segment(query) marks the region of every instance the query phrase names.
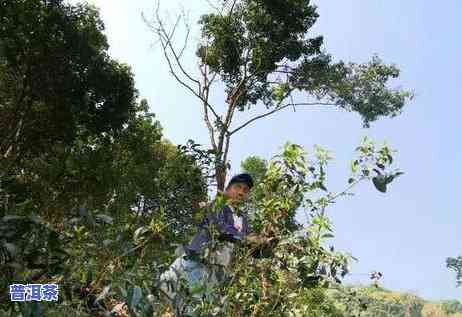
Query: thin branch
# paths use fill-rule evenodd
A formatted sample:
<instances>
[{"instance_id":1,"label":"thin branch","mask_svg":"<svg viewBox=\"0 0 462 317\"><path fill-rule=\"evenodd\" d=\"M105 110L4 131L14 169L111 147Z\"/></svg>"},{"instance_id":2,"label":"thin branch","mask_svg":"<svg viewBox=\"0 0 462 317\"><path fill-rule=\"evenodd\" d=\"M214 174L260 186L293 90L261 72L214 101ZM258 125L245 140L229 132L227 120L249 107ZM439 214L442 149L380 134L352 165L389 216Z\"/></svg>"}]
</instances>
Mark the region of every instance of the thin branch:
<instances>
[{"instance_id":1,"label":"thin branch","mask_svg":"<svg viewBox=\"0 0 462 317\"><path fill-rule=\"evenodd\" d=\"M189 90L197 97L202 100L203 100L201 96L189 85L179 78L174 69L170 58L168 55L166 48L167 47L162 38L161 40L161 44L163 48L164 53L164 57L166 58L170 71L177 81L182 85Z\"/></svg>"},{"instance_id":2,"label":"thin branch","mask_svg":"<svg viewBox=\"0 0 462 317\"><path fill-rule=\"evenodd\" d=\"M289 95L292 105L294 105L294 104L293 95L290 93ZM288 83L290 79L289 78L289 74L287 74L286 77L286 82ZM294 112L296 112L296 107L294 106L293 107Z\"/></svg>"},{"instance_id":3,"label":"thin branch","mask_svg":"<svg viewBox=\"0 0 462 317\"><path fill-rule=\"evenodd\" d=\"M237 103L245 88L245 85L248 78L247 73L247 61L244 65L243 76L241 80L237 86L233 91L227 101L229 101L229 106L228 113L226 117L222 132L220 136L220 149L223 145L223 138L225 138L225 149L223 153L223 161L225 165L227 162L228 155L231 136L229 132L229 128L231 124L232 120L237 104ZM246 57L248 59L248 53Z\"/></svg>"},{"instance_id":4,"label":"thin branch","mask_svg":"<svg viewBox=\"0 0 462 317\"><path fill-rule=\"evenodd\" d=\"M232 15L234 9L237 2L237 0L233 0L233 3L230 9L229 14L230 15Z\"/></svg>"},{"instance_id":5,"label":"thin branch","mask_svg":"<svg viewBox=\"0 0 462 317\"><path fill-rule=\"evenodd\" d=\"M201 90L201 97L202 95L205 101L204 104L204 119L208 128L212 146L215 151L217 151L217 146L215 138L215 133L214 128L211 123L209 117L207 103L208 103L210 87L211 84L208 79L207 68L207 64L203 63L205 64L199 66L201 73L202 73L204 86L203 90ZM207 60L208 52L208 40L207 43L205 47L205 60ZM204 69L201 68L203 67Z\"/></svg>"},{"instance_id":6,"label":"thin branch","mask_svg":"<svg viewBox=\"0 0 462 317\"><path fill-rule=\"evenodd\" d=\"M177 54L177 53L171 42L171 38L174 34L176 28L181 17L178 17L177 21L174 26L170 34L166 31L159 14L159 5L156 11L156 16L158 28L153 27L151 24L146 21L151 28L159 37L160 42L171 73L180 84L190 91L203 102L204 102L213 114L218 121L221 122L220 118L213 107L199 94L188 84L179 77L174 68L172 60L167 52L169 51L172 53L175 60L182 73L189 79L199 85L199 89L201 89L201 84L198 80L193 78L184 68L180 61L181 55ZM189 31L188 34L189 37Z\"/></svg>"},{"instance_id":7,"label":"thin branch","mask_svg":"<svg viewBox=\"0 0 462 317\"><path fill-rule=\"evenodd\" d=\"M332 202L339 197L344 195L347 194L350 189L357 185L357 184L365 179L367 179L368 178L364 176L360 178L351 183L348 187L341 192L333 196L328 199L327 203L331 203Z\"/></svg>"},{"instance_id":8,"label":"thin branch","mask_svg":"<svg viewBox=\"0 0 462 317\"><path fill-rule=\"evenodd\" d=\"M246 77L245 74L241 80L234 90L232 92L227 99L227 103L231 104L229 105L231 106L236 103L236 102L238 98L238 94L240 94L243 87L247 79L247 75Z\"/></svg>"},{"instance_id":9,"label":"thin branch","mask_svg":"<svg viewBox=\"0 0 462 317\"><path fill-rule=\"evenodd\" d=\"M294 102L292 94L290 95L291 103L293 107L294 112L296 112L296 108Z\"/></svg>"},{"instance_id":10,"label":"thin branch","mask_svg":"<svg viewBox=\"0 0 462 317\"><path fill-rule=\"evenodd\" d=\"M168 39L172 39L174 36L179 23L181 19L181 15L178 15L178 16L170 32L170 34L168 34L165 28L164 28L162 23L159 17L158 16L159 25L161 26L161 30L163 30L165 35L167 38Z\"/></svg>"},{"instance_id":11,"label":"thin branch","mask_svg":"<svg viewBox=\"0 0 462 317\"><path fill-rule=\"evenodd\" d=\"M240 126L231 131L230 134L231 135L237 132L253 122L268 116L286 108L292 106L312 106L325 105L334 106L337 104L327 103L323 103L317 102L319 103L289 103L283 106L277 107L271 111L268 112L264 114L259 115L249 120Z\"/></svg>"},{"instance_id":12,"label":"thin branch","mask_svg":"<svg viewBox=\"0 0 462 317\"><path fill-rule=\"evenodd\" d=\"M209 81L209 86L211 86L211 84L215 82L215 80L217 73L215 72L214 71L212 77Z\"/></svg>"},{"instance_id":13,"label":"thin branch","mask_svg":"<svg viewBox=\"0 0 462 317\"><path fill-rule=\"evenodd\" d=\"M199 81L191 76L188 72L186 72L181 62L180 61L181 55L178 55L175 49L172 44L172 39L177 27L179 22L181 18L181 15L179 15L171 32L169 35L164 26L157 10L156 13L156 17L159 27L157 30L158 35L160 36L164 36L165 37L165 41L173 55L175 59L178 66L185 76L189 79L199 85ZM189 37L189 32L188 30L187 37Z\"/></svg>"},{"instance_id":14,"label":"thin branch","mask_svg":"<svg viewBox=\"0 0 462 317\"><path fill-rule=\"evenodd\" d=\"M185 12L184 14L183 12L183 19L186 30L186 34L185 39L183 46L178 55L180 59L182 57L184 52L186 49L187 45L189 41L189 38L191 29L189 25L186 21L187 21Z\"/></svg>"},{"instance_id":15,"label":"thin branch","mask_svg":"<svg viewBox=\"0 0 462 317\"><path fill-rule=\"evenodd\" d=\"M219 139L218 149L222 149L225 136L229 139L231 135L230 133L229 135L229 127L232 121L232 119L236 106L238 98L239 98L247 78L244 76L236 87L231 94L227 99L227 101L229 104L228 110L225 119ZM224 152L223 153L226 157L227 153L228 152Z\"/></svg>"},{"instance_id":16,"label":"thin branch","mask_svg":"<svg viewBox=\"0 0 462 317\"><path fill-rule=\"evenodd\" d=\"M207 71L207 66L208 65L204 64L204 69L203 71L201 66L200 69L204 79L204 89L201 93L201 94L206 102L204 102L204 119L209 130L209 134L211 141L212 146L215 151L217 150L217 147L215 139L215 132L213 127L210 121L208 113L208 108L206 104L207 104L209 96L209 92L210 84L208 80ZM207 44L206 48L206 52L205 53L207 58L208 46Z\"/></svg>"},{"instance_id":17,"label":"thin branch","mask_svg":"<svg viewBox=\"0 0 462 317\"><path fill-rule=\"evenodd\" d=\"M231 135L229 133L226 135L225 146L224 156L223 161L225 165L227 162L228 155L230 142Z\"/></svg>"},{"instance_id":18,"label":"thin branch","mask_svg":"<svg viewBox=\"0 0 462 317\"><path fill-rule=\"evenodd\" d=\"M213 127L211 124L208 113L208 109L205 103L204 104L204 119L209 130L211 142L212 146L214 150L217 150L217 146L215 140L215 135Z\"/></svg>"}]
</instances>

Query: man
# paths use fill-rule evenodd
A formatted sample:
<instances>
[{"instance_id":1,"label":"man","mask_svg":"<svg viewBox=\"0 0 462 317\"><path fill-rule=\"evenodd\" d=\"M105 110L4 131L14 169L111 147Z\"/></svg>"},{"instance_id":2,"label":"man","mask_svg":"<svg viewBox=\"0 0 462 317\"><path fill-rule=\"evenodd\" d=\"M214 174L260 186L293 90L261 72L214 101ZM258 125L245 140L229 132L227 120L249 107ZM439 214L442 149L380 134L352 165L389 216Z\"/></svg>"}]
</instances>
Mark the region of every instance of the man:
<instances>
[{"instance_id":1,"label":"man","mask_svg":"<svg viewBox=\"0 0 462 317\"><path fill-rule=\"evenodd\" d=\"M243 173L235 176L230 180L222 197L218 195L216 200L208 207L214 211L209 213L199 226L199 231L185 248L185 253L176 259L167 271L162 274L160 280L160 290L164 298L172 308L176 316L192 316L192 308L186 304L181 291L181 280L185 280L188 291L193 293L192 299L198 301L203 297L213 296L209 291L224 282L226 274L225 270L231 261L231 257L235 242L239 241L251 244L265 244L267 240L251 232L246 214L240 214L236 207L247 199L253 186L253 181L250 175ZM211 227L215 227L218 232L218 240L223 242L224 246L207 256L207 262L202 261L200 255L204 253L205 249L212 238Z\"/></svg>"}]
</instances>

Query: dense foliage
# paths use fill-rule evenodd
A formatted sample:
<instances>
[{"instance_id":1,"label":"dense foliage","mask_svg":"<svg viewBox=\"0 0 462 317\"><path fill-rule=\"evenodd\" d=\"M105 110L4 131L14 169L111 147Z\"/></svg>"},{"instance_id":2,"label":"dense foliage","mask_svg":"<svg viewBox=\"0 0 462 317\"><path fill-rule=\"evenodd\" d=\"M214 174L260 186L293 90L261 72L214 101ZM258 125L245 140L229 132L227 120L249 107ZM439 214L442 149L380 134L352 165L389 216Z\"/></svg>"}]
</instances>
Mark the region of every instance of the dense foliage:
<instances>
[{"instance_id":1,"label":"dense foliage","mask_svg":"<svg viewBox=\"0 0 462 317\"><path fill-rule=\"evenodd\" d=\"M342 314L326 291L337 286L348 272L348 267L352 257L345 253L335 251L334 247L327 245L328 240L333 237L333 230L327 214L327 209L341 197L349 194L349 190L358 182L366 180L374 180L383 176L389 182L401 173L390 169L392 158L392 151L385 145L379 147L366 138L357 149L358 158L352 162L351 177L345 190L336 194L326 189L326 172L330 154L319 146L315 147L314 159L308 159L303 149L298 145L288 144L284 147L282 154L276 156L268 163L256 157L251 157L242 163L247 171L256 176L258 182L248 208L252 226L256 232L271 240L270 244L264 247L251 247L242 244L237 250L229 274L227 282L219 289L212 291L213 295L197 305L200 314L213 311L221 316L333 316ZM223 243L217 239L212 240L202 256L202 261L207 262L209 254ZM306 210L310 217L309 224L304 226L295 220L296 211ZM375 180L374 185L380 189L387 184Z\"/></svg>"},{"instance_id":2,"label":"dense foliage","mask_svg":"<svg viewBox=\"0 0 462 317\"><path fill-rule=\"evenodd\" d=\"M335 60L323 47L324 37L311 37L312 29L318 18L317 8L308 0L225 0L212 2L214 10L203 15L198 22L201 32L196 54L199 60L199 74L191 73L181 60L187 44L190 30L187 26L185 41L181 40L181 48L175 47L175 37L181 17L169 30L167 23L161 19L158 10L154 21L149 23L161 44L171 72L180 84L195 95L203 106L204 120L210 136L210 144L215 156L217 189L223 190L227 171L229 147L232 135L256 121L284 110L315 107L332 107L360 114L365 127L381 117L393 117L401 113L404 106L413 96L412 92L390 86L399 76L400 71L396 65L385 64L378 56L373 56L370 61L362 64ZM221 105L214 105L208 97L216 90L221 92L225 86L224 112L220 113ZM238 124L234 122L239 113L250 109L257 111L256 115Z\"/></svg>"},{"instance_id":3,"label":"dense foliage","mask_svg":"<svg viewBox=\"0 0 462 317\"><path fill-rule=\"evenodd\" d=\"M390 90L385 86L389 79L398 77L399 71L396 67L383 64L378 57L374 57L370 63L362 65L341 62L335 63L329 55L322 49L323 36L311 38L307 36L319 16L314 5L308 0L281 0L275 1L253 0L224 2L233 6L226 14L214 13L204 15L199 22L202 28L202 43L197 52L201 61L213 71L220 75L225 83L229 94L241 83L244 87L241 94L237 96L239 109L243 110L245 106L262 101L268 107L274 107L289 96L292 91L299 90L309 95L314 100L330 102L348 110L360 113L366 125L382 116L399 114L407 98L412 95L402 90Z\"/></svg>"},{"instance_id":4,"label":"dense foliage","mask_svg":"<svg viewBox=\"0 0 462 317\"><path fill-rule=\"evenodd\" d=\"M206 196L206 181L203 176L201 163L188 147L177 147L163 139L160 125L148 111L147 101L139 101L130 68L113 60L107 54L107 41L102 32L103 25L96 10L88 5L69 5L61 1L2 1L0 5L0 141L0 310L9 316L38 314L42 311L49 315L94 315L96 311L104 311L103 297L96 297L107 286L127 288L126 281L140 285L154 274L156 261L171 258L175 246L166 245L165 241L180 241L194 225L194 207ZM50 283L59 283L61 290L59 304L14 304L9 301L8 284Z\"/></svg>"},{"instance_id":5,"label":"dense foliage","mask_svg":"<svg viewBox=\"0 0 462 317\"><path fill-rule=\"evenodd\" d=\"M0 103L2 114L0 121L0 155L10 159L26 159L48 150L56 141L68 145L78 137L87 138L94 134L109 133L117 133L135 110L136 96L133 77L128 66L115 61L107 55L108 41L102 32L103 24L96 9L87 5L67 5L64 1L24 0L15 1L1 0L0 5Z\"/></svg>"}]
</instances>

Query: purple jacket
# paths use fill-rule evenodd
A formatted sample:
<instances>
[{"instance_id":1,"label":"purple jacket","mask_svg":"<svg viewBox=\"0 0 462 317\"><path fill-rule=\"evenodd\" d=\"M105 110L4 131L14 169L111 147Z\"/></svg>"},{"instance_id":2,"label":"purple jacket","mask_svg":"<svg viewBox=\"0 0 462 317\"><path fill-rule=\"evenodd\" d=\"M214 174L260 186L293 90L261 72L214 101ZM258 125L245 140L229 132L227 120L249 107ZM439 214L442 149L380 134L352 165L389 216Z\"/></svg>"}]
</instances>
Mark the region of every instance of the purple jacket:
<instances>
[{"instance_id":1,"label":"purple jacket","mask_svg":"<svg viewBox=\"0 0 462 317\"><path fill-rule=\"evenodd\" d=\"M211 223L216 224L220 234L220 239L227 241L234 242L238 240L242 241L246 235L248 235L251 231L248 221L247 216L243 214L242 232L240 232L234 227L234 223L232 211L229 206L225 206L221 212L213 213L209 214L200 224L198 233L194 236L189 244L184 248L187 255L191 255L198 254L202 246L210 240L210 234L208 231L207 225Z\"/></svg>"}]
</instances>

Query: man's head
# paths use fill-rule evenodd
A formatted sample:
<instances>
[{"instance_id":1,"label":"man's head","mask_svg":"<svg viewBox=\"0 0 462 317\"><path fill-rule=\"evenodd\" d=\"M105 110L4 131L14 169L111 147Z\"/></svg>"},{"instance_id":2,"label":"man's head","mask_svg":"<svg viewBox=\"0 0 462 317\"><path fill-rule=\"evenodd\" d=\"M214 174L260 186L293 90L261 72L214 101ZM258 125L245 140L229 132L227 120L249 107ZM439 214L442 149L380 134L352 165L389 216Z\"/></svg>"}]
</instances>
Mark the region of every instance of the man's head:
<instances>
[{"instance_id":1,"label":"man's head","mask_svg":"<svg viewBox=\"0 0 462 317\"><path fill-rule=\"evenodd\" d=\"M243 173L244 174L239 174L233 177L229 182L225 190L225 194L231 201L236 202L240 202L245 201L248 197L250 191L253 186L253 182L252 178L249 174Z\"/></svg>"}]
</instances>

